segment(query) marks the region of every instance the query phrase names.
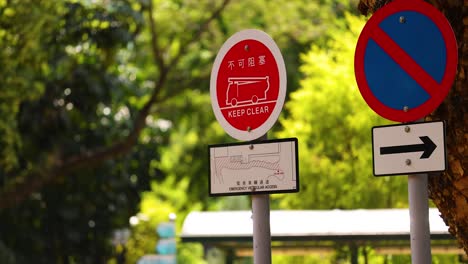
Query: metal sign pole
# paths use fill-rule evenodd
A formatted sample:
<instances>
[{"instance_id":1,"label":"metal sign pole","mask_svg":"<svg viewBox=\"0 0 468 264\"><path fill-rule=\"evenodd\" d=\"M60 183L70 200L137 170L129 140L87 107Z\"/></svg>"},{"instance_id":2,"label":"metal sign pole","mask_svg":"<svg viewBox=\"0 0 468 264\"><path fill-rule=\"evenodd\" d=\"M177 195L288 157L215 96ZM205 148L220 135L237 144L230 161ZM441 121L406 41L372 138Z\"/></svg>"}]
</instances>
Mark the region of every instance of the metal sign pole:
<instances>
[{"instance_id":1,"label":"metal sign pole","mask_svg":"<svg viewBox=\"0 0 468 264\"><path fill-rule=\"evenodd\" d=\"M234 138L242 141L261 140L266 140L268 131L278 119L283 106L286 95L287 81L286 67L280 50L272 38L261 30L247 29L236 33L225 42L217 54L212 70L210 80L210 96L215 117L227 133ZM268 194L252 194L253 241L254 259L255 264L271 264L271 244L269 198ZM249 181L249 186L239 186L241 181L237 181L236 186L230 188L255 191L249 188L257 188L257 181L254 180L255 187ZM248 87L239 92L239 83L233 83L240 80L247 80ZM238 66L233 61L243 61L248 59L250 67ZM210 196L213 193L210 179ZM262 101L261 105L256 103L260 100ZM251 58L255 63L250 63ZM261 91L260 95L255 91ZM260 193L266 193L263 189Z\"/></svg>"},{"instance_id":2,"label":"metal sign pole","mask_svg":"<svg viewBox=\"0 0 468 264\"><path fill-rule=\"evenodd\" d=\"M253 229L253 244L254 260L254 264L271 264L271 242L270 219L270 199L269 194L261 194L257 195L252 195L252 207ZM267 136L266 134L258 139L262 140L267 140Z\"/></svg>"},{"instance_id":3,"label":"metal sign pole","mask_svg":"<svg viewBox=\"0 0 468 264\"><path fill-rule=\"evenodd\" d=\"M408 174L408 191L410 226L410 235L412 262L414 264L424 264L431 263L431 244L430 237L429 216L428 173L440 172L445 171L447 167L445 135L445 123L441 121L423 122L418 119L415 123L375 127L372 128L374 175L376 176Z\"/></svg>"},{"instance_id":4,"label":"metal sign pole","mask_svg":"<svg viewBox=\"0 0 468 264\"><path fill-rule=\"evenodd\" d=\"M412 175L408 175L408 188L409 202L410 224L411 252L412 264L423 264L432 263L431 251L429 219L428 186L428 174L416 174Z\"/></svg>"},{"instance_id":5,"label":"metal sign pole","mask_svg":"<svg viewBox=\"0 0 468 264\"><path fill-rule=\"evenodd\" d=\"M270 221L270 201L269 194L263 194L261 195L252 195L253 224L253 241L254 263L257 264L271 264L271 244Z\"/></svg>"},{"instance_id":6,"label":"metal sign pole","mask_svg":"<svg viewBox=\"0 0 468 264\"><path fill-rule=\"evenodd\" d=\"M432 263L431 248L430 234L429 217L428 174L424 173L425 174L416 174L408 175L408 195L409 203L410 225L410 234L411 254L412 264L423 264ZM420 119L416 122L424 122L424 119Z\"/></svg>"}]
</instances>

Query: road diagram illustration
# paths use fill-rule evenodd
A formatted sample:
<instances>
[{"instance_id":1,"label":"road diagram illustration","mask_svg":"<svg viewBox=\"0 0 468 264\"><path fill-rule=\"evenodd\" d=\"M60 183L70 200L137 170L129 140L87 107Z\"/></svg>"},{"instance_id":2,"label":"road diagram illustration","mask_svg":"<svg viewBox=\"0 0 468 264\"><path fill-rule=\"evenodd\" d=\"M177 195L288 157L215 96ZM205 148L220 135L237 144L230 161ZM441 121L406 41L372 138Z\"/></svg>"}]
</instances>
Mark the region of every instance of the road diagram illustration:
<instances>
[{"instance_id":1,"label":"road diagram illustration","mask_svg":"<svg viewBox=\"0 0 468 264\"><path fill-rule=\"evenodd\" d=\"M250 144L227 145L210 147L210 194L242 193L251 192L270 192L293 191L298 188L297 173L296 162L297 164L297 142L295 139L290 141Z\"/></svg>"}]
</instances>

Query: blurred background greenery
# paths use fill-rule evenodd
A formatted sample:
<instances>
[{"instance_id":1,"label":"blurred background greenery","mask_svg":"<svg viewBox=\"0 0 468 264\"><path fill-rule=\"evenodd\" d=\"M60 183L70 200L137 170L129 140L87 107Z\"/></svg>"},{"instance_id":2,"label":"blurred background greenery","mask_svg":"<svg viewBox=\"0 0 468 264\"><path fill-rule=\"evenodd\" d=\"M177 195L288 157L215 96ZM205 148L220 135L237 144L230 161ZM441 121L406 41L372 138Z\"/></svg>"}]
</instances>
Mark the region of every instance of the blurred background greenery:
<instances>
[{"instance_id":1,"label":"blurred background greenery","mask_svg":"<svg viewBox=\"0 0 468 264\"><path fill-rule=\"evenodd\" d=\"M366 19L358 14L357 1L340 0L294 1L264 0L251 1L207 0L0 0L0 263L135 263L143 255L153 253L157 238L155 230L157 224L168 220L169 213L177 213L176 226L180 229L185 216L193 210L249 210L249 196L210 198L207 191L209 170L207 144L234 142L217 123L211 109L209 82L211 67L218 50L228 37L241 29L258 28L270 34L280 47L286 64L288 79L287 99L280 119L269 134L269 138L297 137L299 141L301 192L294 194L271 195L271 209L308 209L407 208L406 179L399 177L372 177L370 127L388 123L370 110L361 98L354 80L353 65L355 44ZM340 249L326 261L315 256L296 257L274 256L273 263L346 263L346 249ZM203 248L196 244L178 244L178 263L205 263ZM397 263L398 257L372 255L371 263ZM453 257L440 258L437 263L454 263ZM408 256L401 256L399 261L409 261Z\"/></svg>"}]
</instances>

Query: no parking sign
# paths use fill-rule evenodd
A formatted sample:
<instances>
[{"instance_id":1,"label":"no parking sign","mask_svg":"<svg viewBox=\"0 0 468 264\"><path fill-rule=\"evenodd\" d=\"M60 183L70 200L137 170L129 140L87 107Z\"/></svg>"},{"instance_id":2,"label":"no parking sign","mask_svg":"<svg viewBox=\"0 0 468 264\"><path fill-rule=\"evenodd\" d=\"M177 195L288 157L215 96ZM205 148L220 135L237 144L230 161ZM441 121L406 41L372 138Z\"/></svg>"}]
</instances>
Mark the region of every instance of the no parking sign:
<instances>
[{"instance_id":1,"label":"no parking sign","mask_svg":"<svg viewBox=\"0 0 468 264\"><path fill-rule=\"evenodd\" d=\"M457 43L452 28L444 15L431 5L421 0L395 0L382 8L371 17L365 26L358 40L355 56L355 75L361 94L369 106L377 113L383 117L394 121L403 122L415 121L424 117L436 109L448 94L456 74L458 57L457 52Z\"/></svg>"},{"instance_id":2,"label":"no parking sign","mask_svg":"<svg viewBox=\"0 0 468 264\"><path fill-rule=\"evenodd\" d=\"M456 74L458 60L457 43L452 28L444 15L431 5L421 0L395 0L378 10L367 22L358 40L355 56L355 76L360 91L367 104L377 113L383 117L398 122L409 122L421 119L437 108L449 92ZM397 175L403 173L418 173L408 177L408 191L410 218L411 257L412 263L431 263L430 232L428 221L428 201L427 182L428 175L420 172L443 171L446 167L446 156L444 151L445 137L443 122L431 123L406 124L395 126L373 127L373 136L374 175Z\"/></svg>"}]
</instances>

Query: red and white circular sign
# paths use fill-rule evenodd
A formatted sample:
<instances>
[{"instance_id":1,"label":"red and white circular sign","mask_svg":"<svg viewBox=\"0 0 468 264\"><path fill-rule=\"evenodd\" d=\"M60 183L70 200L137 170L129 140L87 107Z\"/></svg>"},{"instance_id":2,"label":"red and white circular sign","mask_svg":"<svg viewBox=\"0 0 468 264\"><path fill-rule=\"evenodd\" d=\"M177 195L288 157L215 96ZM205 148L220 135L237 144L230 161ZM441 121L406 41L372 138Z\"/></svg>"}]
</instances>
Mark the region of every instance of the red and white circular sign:
<instances>
[{"instance_id":1,"label":"red and white circular sign","mask_svg":"<svg viewBox=\"0 0 468 264\"><path fill-rule=\"evenodd\" d=\"M228 134L234 138L240 140L248 141L257 139L266 134L278 118L284 103L286 92L286 71L284 61L280 51L276 44L269 35L259 30L247 29L236 33L225 42L218 53L211 71L210 92L213 110L217 120Z\"/></svg>"}]
</instances>

